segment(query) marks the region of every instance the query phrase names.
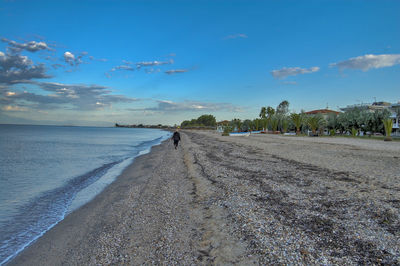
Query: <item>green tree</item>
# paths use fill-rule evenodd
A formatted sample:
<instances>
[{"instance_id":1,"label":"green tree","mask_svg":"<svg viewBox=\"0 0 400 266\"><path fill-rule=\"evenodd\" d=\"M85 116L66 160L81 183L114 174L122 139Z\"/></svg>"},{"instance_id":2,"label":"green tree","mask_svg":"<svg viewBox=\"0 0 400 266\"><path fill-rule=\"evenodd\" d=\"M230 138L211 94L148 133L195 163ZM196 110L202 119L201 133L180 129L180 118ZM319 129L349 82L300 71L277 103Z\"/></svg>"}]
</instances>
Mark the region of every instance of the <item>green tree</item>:
<instances>
[{"instance_id":1,"label":"green tree","mask_svg":"<svg viewBox=\"0 0 400 266\"><path fill-rule=\"evenodd\" d=\"M283 115L287 115L287 114L289 111L289 102L286 100L282 101L277 107L276 110L276 114Z\"/></svg>"},{"instance_id":2,"label":"green tree","mask_svg":"<svg viewBox=\"0 0 400 266\"><path fill-rule=\"evenodd\" d=\"M266 113L267 113L266 107L262 107L259 115L260 118L265 118L266 117Z\"/></svg>"},{"instance_id":3,"label":"green tree","mask_svg":"<svg viewBox=\"0 0 400 266\"><path fill-rule=\"evenodd\" d=\"M254 130L258 131L258 129L259 131L262 125L261 120L261 119L254 119L253 122Z\"/></svg>"},{"instance_id":4,"label":"green tree","mask_svg":"<svg viewBox=\"0 0 400 266\"><path fill-rule=\"evenodd\" d=\"M334 131L340 127L339 125L338 116L336 113L332 113L328 115L327 120L327 125L328 129L333 129Z\"/></svg>"},{"instance_id":5,"label":"green tree","mask_svg":"<svg viewBox=\"0 0 400 266\"><path fill-rule=\"evenodd\" d=\"M303 123L303 118L302 114L292 113L290 116L291 119L296 128L296 134L299 135L300 135L301 129L301 127Z\"/></svg>"},{"instance_id":6,"label":"green tree","mask_svg":"<svg viewBox=\"0 0 400 266\"><path fill-rule=\"evenodd\" d=\"M275 112L274 108L273 108L269 106L268 106L266 110L267 116L269 119L275 114Z\"/></svg>"},{"instance_id":7,"label":"green tree","mask_svg":"<svg viewBox=\"0 0 400 266\"><path fill-rule=\"evenodd\" d=\"M385 130L385 136L384 140L386 141L390 141L392 140L391 135L393 124L393 120L389 118L384 120L383 119L383 123Z\"/></svg>"},{"instance_id":8,"label":"green tree","mask_svg":"<svg viewBox=\"0 0 400 266\"><path fill-rule=\"evenodd\" d=\"M239 133L241 131L242 123L243 122L239 119L236 119L236 118L232 120L231 123L230 123L233 129L236 127L236 129Z\"/></svg>"},{"instance_id":9,"label":"green tree","mask_svg":"<svg viewBox=\"0 0 400 266\"><path fill-rule=\"evenodd\" d=\"M278 130L279 120L277 116L272 116L270 119L270 121L272 129L274 132Z\"/></svg>"},{"instance_id":10,"label":"green tree","mask_svg":"<svg viewBox=\"0 0 400 266\"><path fill-rule=\"evenodd\" d=\"M281 120L281 125L282 133L286 133L288 130L289 124L289 120L285 117L284 116Z\"/></svg>"},{"instance_id":11,"label":"green tree","mask_svg":"<svg viewBox=\"0 0 400 266\"><path fill-rule=\"evenodd\" d=\"M263 129L267 131L268 129L268 125L270 120L266 118L262 119L261 120L261 125Z\"/></svg>"},{"instance_id":12,"label":"green tree","mask_svg":"<svg viewBox=\"0 0 400 266\"><path fill-rule=\"evenodd\" d=\"M391 114L389 110L385 109L381 110L375 110L372 115L372 128L374 132L377 132L384 133L384 126L383 121L389 118Z\"/></svg>"},{"instance_id":13,"label":"green tree","mask_svg":"<svg viewBox=\"0 0 400 266\"><path fill-rule=\"evenodd\" d=\"M209 114L211 115L201 115L201 116L197 118L197 123L201 125L212 127L216 126L216 119L213 115Z\"/></svg>"},{"instance_id":14,"label":"green tree","mask_svg":"<svg viewBox=\"0 0 400 266\"><path fill-rule=\"evenodd\" d=\"M190 126L191 122L191 121L186 120L181 123L181 127L184 128Z\"/></svg>"},{"instance_id":15,"label":"green tree","mask_svg":"<svg viewBox=\"0 0 400 266\"><path fill-rule=\"evenodd\" d=\"M242 131L251 131L253 126L253 122L251 120L247 119L243 121L241 128Z\"/></svg>"},{"instance_id":16,"label":"green tree","mask_svg":"<svg viewBox=\"0 0 400 266\"><path fill-rule=\"evenodd\" d=\"M314 136L316 134L316 130L323 126L324 122L325 122L324 118L320 115L316 114L318 115L310 115L307 119L307 123L311 129Z\"/></svg>"}]
</instances>

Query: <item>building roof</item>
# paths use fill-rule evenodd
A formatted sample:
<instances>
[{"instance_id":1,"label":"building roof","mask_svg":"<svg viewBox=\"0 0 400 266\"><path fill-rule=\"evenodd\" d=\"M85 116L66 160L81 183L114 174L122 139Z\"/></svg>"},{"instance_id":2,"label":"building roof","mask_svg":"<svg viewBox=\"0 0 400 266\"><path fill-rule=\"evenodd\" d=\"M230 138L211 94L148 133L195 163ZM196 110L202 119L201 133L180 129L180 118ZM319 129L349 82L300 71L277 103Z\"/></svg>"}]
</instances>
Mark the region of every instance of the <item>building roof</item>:
<instances>
[{"instance_id":1,"label":"building roof","mask_svg":"<svg viewBox=\"0 0 400 266\"><path fill-rule=\"evenodd\" d=\"M222 120L224 121L217 122L217 125L223 125L228 124L231 122L227 120Z\"/></svg>"},{"instance_id":2,"label":"building roof","mask_svg":"<svg viewBox=\"0 0 400 266\"><path fill-rule=\"evenodd\" d=\"M335 111L327 109L317 109L319 110L314 110L307 112L304 113L307 114L328 114L332 113L336 114L340 114L340 112Z\"/></svg>"}]
</instances>

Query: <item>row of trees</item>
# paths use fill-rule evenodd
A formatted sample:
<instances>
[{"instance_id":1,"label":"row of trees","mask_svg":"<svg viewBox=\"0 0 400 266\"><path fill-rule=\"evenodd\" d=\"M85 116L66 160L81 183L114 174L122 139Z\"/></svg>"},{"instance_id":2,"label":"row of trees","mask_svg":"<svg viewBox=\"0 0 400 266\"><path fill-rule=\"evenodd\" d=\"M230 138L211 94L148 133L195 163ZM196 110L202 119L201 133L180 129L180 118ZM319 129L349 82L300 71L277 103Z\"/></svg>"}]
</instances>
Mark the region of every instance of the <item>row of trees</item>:
<instances>
[{"instance_id":1,"label":"row of trees","mask_svg":"<svg viewBox=\"0 0 400 266\"><path fill-rule=\"evenodd\" d=\"M184 128L206 128L213 127L215 128L217 123L216 122L216 118L212 115L202 115L196 119L188 120L186 120L181 123L181 127Z\"/></svg>"},{"instance_id":2,"label":"row of trees","mask_svg":"<svg viewBox=\"0 0 400 266\"><path fill-rule=\"evenodd\" d=\"M331 131L333 135L337 132L343 133L348 132L356 133L359 131L384 133L384 121L389 118L390 113L387 109L371 111L357 108L338 114L333 113L325 117L321 114L307 115L303 110L299 113L289 113L289 102L284 100L275 109L270 106L266 107L262 107L258 118L253 120L248 119L243 121L239 119L233 119L228 126L231 130L245 131L262 130L266 130L284 133L290 131L295 131L299 135L302 131L311 130L315 135L317 131L322 132L326 129Z\"/></svg>"},{"instance_id":3,"label":"row of trees","mask_svg":"<svg viewBox=\"0 0 400 266\"><path fill-rule=\"evenodd\" d=\"M332 113L326 116L319 114L309 115L302 111L299 113L289 113L289 102L284 99L275 109L270 106L260 108L259 118L242 120L236 118L223 125L226 133L236 130L239 131L250 131L265 130L284 133L290 131L294 131L298 134L311 130L315 135L318 130L321 134L324 130L329 130L331 134L350 132L354 135L359 131L384 133L385 129L389 127L389 124L384 127L384 121L389 120L390 112L386 109L372 111L355 108L339 114ZM181 123L181 128L215 128L217 124L216 119L213 115L202 115L196 119L186 120Z\"/></svg>"}]
</instances>

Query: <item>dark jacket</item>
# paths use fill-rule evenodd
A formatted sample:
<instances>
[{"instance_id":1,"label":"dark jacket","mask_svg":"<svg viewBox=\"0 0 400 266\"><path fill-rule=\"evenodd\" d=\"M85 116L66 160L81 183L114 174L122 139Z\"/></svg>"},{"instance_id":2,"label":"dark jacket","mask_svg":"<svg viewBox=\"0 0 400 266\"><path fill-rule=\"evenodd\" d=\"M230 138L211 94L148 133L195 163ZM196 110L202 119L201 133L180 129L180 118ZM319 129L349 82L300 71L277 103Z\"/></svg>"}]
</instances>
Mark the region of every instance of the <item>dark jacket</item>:
<instances>
[{"instance_id":1,"label":"dark jacket","mask_svg":"<svg viewBox=\"0 0 400 266\"><path fill-rule=\"evenodd\" d=\"M174 132L173 136L172 137L173 140L176 141L180 141L181 137L180 139L180 135L179 132Z\"/></svg>"}]
</instances>

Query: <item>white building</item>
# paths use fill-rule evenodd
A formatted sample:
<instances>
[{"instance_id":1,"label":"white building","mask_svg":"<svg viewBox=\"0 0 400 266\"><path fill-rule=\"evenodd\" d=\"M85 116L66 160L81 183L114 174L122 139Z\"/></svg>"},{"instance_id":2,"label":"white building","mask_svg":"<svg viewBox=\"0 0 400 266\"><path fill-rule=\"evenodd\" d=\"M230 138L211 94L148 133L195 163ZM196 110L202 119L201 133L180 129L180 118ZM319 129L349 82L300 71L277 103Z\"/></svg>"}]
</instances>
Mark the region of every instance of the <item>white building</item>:
<instances>
[{"instance_id":1,"label":"white building","mask_svg":"<svg viewBox=\"0 0 400 266\"><path fill-rule=\"evenodd\" d=\"M392 136L400 136L400 130L399 126L400 122L400 102L393 104L386 102L375 102L373 103L367 103L361 104L349 105L343 108L340 108L340 110L345 111L352 110L350 109L358 108L362 110L368 110L372 112L376 110L388 109L391 113L391 114L390 118L393 119L393 123Z\"/></svg>"},{"instance_id":2,"label":"white building","mask_svg":"<svg viewBox=\"0 0 400 266\"><path fill-rule=\"evenodd\" d=\"M393 119L393 126L392 135L400 136L400 130L399 126L400 122L400 102L396 104L392 104L390 107L390 111L392 112L392 116L391 114L390 118Z\"/></svg>"}]
</instances>

